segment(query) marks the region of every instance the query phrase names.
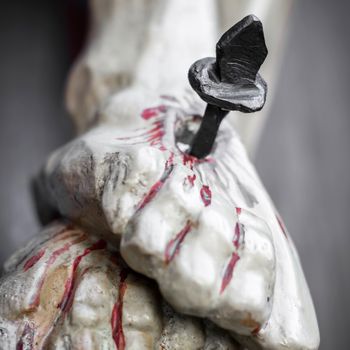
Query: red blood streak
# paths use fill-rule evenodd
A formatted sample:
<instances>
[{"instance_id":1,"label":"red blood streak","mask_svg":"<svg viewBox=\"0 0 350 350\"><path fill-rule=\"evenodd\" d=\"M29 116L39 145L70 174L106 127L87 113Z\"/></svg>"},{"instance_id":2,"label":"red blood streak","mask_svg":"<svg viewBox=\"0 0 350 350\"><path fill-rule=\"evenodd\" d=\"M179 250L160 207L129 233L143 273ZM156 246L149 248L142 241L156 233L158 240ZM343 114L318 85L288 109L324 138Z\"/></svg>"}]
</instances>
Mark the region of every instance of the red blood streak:
<instances>
[{"instance_id":1,"label":"red blood streak","mask_svg":"<svg viewBox=\"0 0 350 350\"><path fill-rule=\"evenodd\" d=\"M190 232L191 228L191 222L189 221L188 220L184 228L177 234L175 238L170 241L169 242L166 247L165 252L165 260L167 264L170 263L179 252L181 247L181 245L188 233Z\"/></svg>"},{"instance_id":2,"label":"red blood streak","mask_svg":"<svg viewBox=\"0 0 350 350\"><path fill-rule=\"evenodd\" d=\"M23 268L25 272L35 265L43 256L45 253L45 249L41 249L37 254L28 259L25 263Z\"/></svg>"},{"instance_id":3,"label":"red blood streak","mask_svg":"<svg viewBox=\"0 0 350 350\"><path fill-rule=\"evenodd\" d=\"M164 123L161 121L156 121L152 123L153 127L153 128L142 133L133 136L121 137L115 139L120 140L128 140L137 139L131 144L135 144L134 145L146 142L149 142L151 146L159 146L159 149L163 151L167 149L166 148L162 143L163 136L165 135L164 127ZM148 137L145 139L146 135Z\"/></svg>"},{"instance_id":4,"label":"red blood streak","mask_svg":"<svg viewBox=\"0 0 350 350\"><path fill-rule=\"evenodd\" d=\"M158 131L154 133L149 137L147 141L151 143L150 144L151 146L155 146L161 143L161 141L165 133L164 130L158 130Z\"/></svg>"},{"instance_id":5,"label":"red blood streak","mask_svg":"<svg viewBox=\"0 0 350 350\"><path fill-rule=\"evenodd\" d=\"M24 327L24 329L19 340L16 345L16 350L31 350L33 349L34 333L34 329L32 325L28 323L26 323Z\"/></svg>"},{"instance_id":6,"label":"red blood streak","mask_svg":"<svg viewBox=\"0 0 350 350\"><path fill-rule=\"evenodd\" d=\"M194 181L196 180L196 176L195 174L191 176L189 175L188 174L187 178L192 187L194 186Z\"/></svg>"},{"instance_id":7,"label":"red blood streak","mask_svg":"<svg viewBox=\"0 0 350 350\"><path fill-rule=\"evenodd\" d=\"M257 336L261 329L261 326L257 326L251 333L253 336Z\"/></svg>"},{"instance_id":8,"label":"red blood streak","mask_svg":"<svg viewBox=\"0 0 350 350\"><path fill-rule=\"evenodd\" d=\"M155 121L157 122L152 123L156 126L147 133L150 135L148 139L147 138L147 142L150 142L150 145L153 146L158 146L159 144L160 148L159 149L163 151L167 149L165 147L162 143L163 136L165 135L164 126L163 122L159 121Z\"/></svg>"},{"instance_id":9,"label":"red blood streak","mask_svg":"<svg viewBox=\"0 0 350 350\"><path fill-rule=\"evenodd\" d=\"M203 185L200 191L200 195L205 206L207 206L211 204L211 191L208 185Z\"/></svg>"},{"instance_id":10,"label":"red blood streak","mask_svg":"<svg viewBox=\"0 0 350 350\"><path fill-rule=\"evenodd\" d=\"M125 350L125 338L123 330L122 320L123 316L123 300L127 286L126 280L128 273L127 269L122 269L120 273L119 291L118 295L118 299L114 306L112 311L111 320L112 336L117 349L120 350Z\"/></svg>"},{"instance_id":11,"label":"red blood streak","mask_svg":"<svg viewBox=\"0 0 350 350\"><path fill-rule=\"evenodd\" d=\"M208 157L201 159L199 159L193 156L186 153L184 153L182 154L183 158L183 165L189 165L190 169L193 170L193 166L197 164L208 163L213 163L215 159Z\"/></svg>"},{"instance_id":12,"label":"red blood streak","mask_svg":"<svg viewBox=\"0 0 350 350\"><path fill-rule=\"evenodd\" d=\"M238 254L235 252L233 252L230 260L229 263L226 268L222 281L221 290L220 288L220 293L222 293L230 282L232 278L234 269L236 264L240 258Z\"/></svg>"},{"instance_id":13,"label":"red blood streak","mask_svg":"<svg viewBox=\"0 0 350 350\"><path fill-rule=\"evenodd\" d=\"M277 213L276 215L275 215L279 225L285 237L288 239L288 237L286 229L284 224L282 220Z\"/></svg>"},{"instance_id":14,"label":"red blood streak","mask_svg":"<svg viewBox=\"0 0 350 350\"><path fill-rule=\"evenodd\" d=\"M140 129L136 129L133 131L143 131L140 133L136 133L128 136L122 137L118 137L114 139L121 141L122 140L129 140L137 138L141 138L148 135L153 132L156 128L156 127L153 129L149 130L145 130L145 128ZM141 141L133 143L136 144L141 143Z\"/></svg>"},{"instance_id":15,"label":"red blood streak","mask_svg":"<svg viewBox=\"0 0 350 350\"><path fill-rule=\"evenodd\" d=\"M239 247L239 243L242 232L244 230L244 226L238 220L235 227L235 229L233 243L236 249L240 248ZM242 210L241 208L237 207L236 208L235 207L237 216L238 216L241 214Z\"/></svg>"},{"instance_id":16,"label":"red blood streak","mask_svg":"<svg viewBox=\"0 0 350 350\"><path fill-rule=\"evenodd\" d=\"M40 280L39 281L37 291L33 301L32 301L30 306L32 307L36 307L39 305L40 299L40 295L41 289L44 283L46 275L48 270L51 266L56 260L59 256L70 249L70 247L81 242L85 240L85 236L80 236L78 238L67 243L62 247L54 251L51 255L49 259L46 263L45 269L43 274Z\"/></svg>"},{"instance_id":17,"label":"red blood streak","mask_svg":"<svg viewBox=\"0 0 350 350\"><path fill-rule=\"evenodd\" d=\"M62 311L68 311L72 303L72 298L75 287L76 276L76 272L82 259L93 251L102 249L106 248L106 242L103 240L99 240L89 247L84 250L83 253L76 257L73 262L72 267L71 276L67 280L65 284L65 288L63 296L61 301L58 306Z\"/></svg>"},{"instance_id":18,"label":"red blood streak","mask_svg":"<svg viewBox=\"0 0 350 350\"><path fill-rule=\"evenodd\" d=\"M206 163L213 164L215 163L215 159L213 157L209 157L209 156L203 159L201 159L200 158L199 163L204 163L204 162Z\"/></svg>"},{"instance_id":19,"label":"red blood streak","mask_svg":"<svg viewBox=\"0 0 350 350\"><path fill-rule=\"evenodd\" d=\"M160 180L153 185L148 193L144 198L140 204L139 203L137 211L138 210L140 210L144 208L156 195L162 187L164 185L164 181Z\"/></svg>"},{"instance_id":20,"label":"red blood streak","mask_svg":"<svg viewBox=\"0 0 350 350\"><path fill-rule=\"evenodd\" d=\"M167 109L165 105L160 105L160 106L149 108L146 109L142 111L141 116L143 119L148 120L159 115L161 113L167 112L166 111Z\"/></svg>"},{"instance_id":21,"label":"red blood streak","mask_svg":"<svg viewBox=\"0 0 350 350\"><path fill-rule=\"evenodd\" d=\"M187 164L189 165L191 169L193 169L193 165L194 165L199 162L199 159L186 153L184 153L183 156L183 165L187 165Z\"/></svg>"},{"instance_id":22,"label":"red blood streak","mask_svg":"<svg viewBox=\"0 0 350 350\"><path fill-rule=\"evenodd\" d=\"M239 247L239 242L241 234L241 224L238 222L237 221L235 228L235 232L234 236L233 243L236 249L240 248Z\"/></svg>"},{"instance_id":23,"label":"red blood streak","mask_svg":"<svg viewBox=\"0 0 350 350\"><path fill-rule=\"evenodd\" d=\"M234 269L236 264L240 258L240 257L237 252L233 252L231 256L231 258L226 268L223 278L220 293L222 293L230 282L232 278ZM240 239L244 229L244 226L238 220L235 226L233 240L232 242L237 251L238 248L239 250L240 244ZM236 212L238 216L241 214L242 209L238 207L236 207Z\"/></svg>"},{"instance_id":24,"label":"red blood streak","mask_svg":"<svg viewBox=\"0 0 350 350\"><path fill-rule=\"evenodd\" d=\"M169 165L169 160L171 160L171 156L167 162L166 161L165 169L159 181L156 182L151 188L147 194L138 205L137 207L137 211L142 210L147 204L151 202L159 191L163 186L171 174L174 168L174 165L172 164Z\"/></svg>"},{"instance_id":25,"label":"red blood streak","mask_svg":"<svg viewBox=\"0 0 350 350\"><path fill-rule=\"evenodd\" d=\"M153 128L148 130L142 129L140 129L144 131L141 133L140 133L128 136L115 138L118 140L128 140L136 138L141 138L149 135L159 131L163 126L163 123L160 121L155 121L155 122L151 124L155 126Z\"/></svg>"},{"instance_id":26,"label":"red blood streak","mask_svg":"<svg viewBox=\"0 0 350 350\"><path fill-rule=\"evenodd\" d=\"M161 130L163 129L164 125L162 121L157 121L153 122L154 127L146 132L144 135L151 135L155 133L157 133ZM142 133L141 136L143 136Z\"/></svg>"},{"instance_id":27,"label":"red blood streak","mask_svg":"<svg viewBox=\"0 0 350 350\"><path fill-rule=\"evenodd\" d=\"M167 169L173 165L174 161L174 154L172 151L169 158L166 162L165 167Z\"/></svg>"}]
</instances>

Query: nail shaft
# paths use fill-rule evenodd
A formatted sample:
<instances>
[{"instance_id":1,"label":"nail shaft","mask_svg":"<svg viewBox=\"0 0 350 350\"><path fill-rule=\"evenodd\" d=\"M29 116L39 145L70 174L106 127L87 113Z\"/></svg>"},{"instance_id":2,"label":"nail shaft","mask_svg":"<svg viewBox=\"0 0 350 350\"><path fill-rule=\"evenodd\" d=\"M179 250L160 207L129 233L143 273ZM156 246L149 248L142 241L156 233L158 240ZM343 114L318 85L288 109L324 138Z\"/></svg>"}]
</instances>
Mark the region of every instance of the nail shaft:
<instances>
[{"instance_id":1,"label":"nail shaft","mask_svg":"<svg viewBox=\"0 0 350 350\"><path fill-rule=\"evenodd\" d=\"M212 148L220 125L225 116L228 114L228 111L222 109L214 105L208 104L206 108L203 120L197 133L194 138L189 154L195 157L199 158L203 158L210 153Z\"/></svg>"}]
</instances>

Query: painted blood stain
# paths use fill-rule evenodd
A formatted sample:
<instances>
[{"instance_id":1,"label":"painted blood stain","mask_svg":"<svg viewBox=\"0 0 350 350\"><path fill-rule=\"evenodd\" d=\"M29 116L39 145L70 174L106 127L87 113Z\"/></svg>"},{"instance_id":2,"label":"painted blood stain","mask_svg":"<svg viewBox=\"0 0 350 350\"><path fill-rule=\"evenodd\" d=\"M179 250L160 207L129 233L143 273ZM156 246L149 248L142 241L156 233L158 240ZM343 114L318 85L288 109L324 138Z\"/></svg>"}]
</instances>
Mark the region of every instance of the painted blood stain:
<instances>
[{"instance_id":1,"label":"painted blood stain","mask_svg":"<svg viewBox=\"0 0 350 350\"><path fill-rule=\"evenodd\" d=\"M30 350L34 349L33 345L34 339L34 330L33 326L28 323L25 324L25 325L22 333L19 340L16 345L16 350Z\"/></svg>"},{"instance_id":2,"label":"painted blood stain","mask_svg":"<svg viewBox=\"0 0 350 350\"><path fill-rule=\"evenodd\" d=\"M39 281L37 291L33 301L31 302L30 307L36 307L39 305L40 299L40 293L46 277L48 269L52 266L58 257L62 254L68 251L72 246L81 242L85 240L85 236L81 236L65 244L60 248L54 251L51 255L49 259L46 263L45 268L43 275Z\"/></svg>"},{"instance_id":3,"label":"painted blood stain","mask_svg":"<svg viewBox=\"0 0 350 350\"><path fill-rule=\"evenodd\" d=\"M167 107L164 105L160 105L160 106L149 108L146 109L142 111L141 116L143 119L148 120L155 117L159 116L160 113L164 113L167 111Z\"/></svg>"},{"instance_id":4,"label":"painted blood stain","mask_svg":"<svg viewBox=\"0 0 350 350\"><path fill-rule=\"evenodd\" d=\"M166 162L165 167L167 169L174 165L174 154L172 151L169 158Z\"/></svg>"},{"instance_id":5,"label":"painted blood stain","mask_svg":"<svg viewBox=\"0 0 350 350\"><path fill-rule=\"evenodd\" d=\"M205 185L203 185L200 191L200 195L205 206L209 206L211 203L211 199L212 195L209 186Z\"/></svg>"},{"instance_id":6,"label":"painted blood stain","mask_svg":"<svg viewBox=\"0 0 350 350\"><path fill-rule=\"evenodd\" d=\"M201 159L198 158L193 156L186 153L184 153L182 154L183 160L183 165L185 165L189 166L192 171L194 166L194 165L198 164L209 163L214 163L214 159L210 157L208 157Z\"/></svg>"},{"instance_id":7,"label":"painted blood stain","mask_svg":"<svg viewBox=\"0 0 350 350\"><path fill-rule=\"evenodd\" d=\"M288 238L287 231L285 226L281 218L277 213L276 216L275 214L278 223L282 231L282 232L286 238L287 240Z\"/></svg>"},{"instance_id":8,"label":"painted blood stain","mask_svg":"<svg viewBox=\"0 0 350 350\"><path fill-rule=\"evenodd\" d=\"M142 200L137 207L137 211L138 211L142 210L145 206L151 202L163 186L171 174L174 168L174 164L172 162L172 156L170 156L169 160L166 162L165 169L159 181L158 181L154 184L146 195Z\"/></svg>"},{"instance_id":9,"label":"painted blood stain","mask_svg":"<svg viewBox=\"0 0 350 350\"><path fill-rule=\"evenodd\" d=\"M25 272L35 265L43 256L45 253L45 249L41 249L38 253L27 260L24 265L23 268Z\"/></svg>"},{"instance_id":10,"label":"painted blood stain","mask_svg":"<svg viewBox=\"0 0 350 350\"><path fill-rule=\"evenodd\" d=\"M189 221L188 220L184 228L177 234L175 238L170 241L169 242L166 247L165 252L165 261L167 264L170 263L179 252L182 244L185 238L190 231L191 229L191 222Z\"/></svg>"},{"instance_id":11,"label":"painted blood stain","mask_svg":"<svg viewBox=\"0 0 350 350\"><path fill-rule=\"evenodd\" d=\"M127 286L126 280L128 273L128 269L122 269L120 273L119 291L118 295L118 299L113 308L112 313L111 320L112 336L117 349L120 350L125 350L125 338L123 330L122 320L123 316L123 301L125 293Z\"/></svg>"},{"instance_id":12,"label":"painted blood stain","mask_svg":"<svg viewBox=\"0 0 350 350\"><path fill-rule=\"evenodd\" d=\"M244 227L238 220L235 226L233 242L234 247L237 249L239 248L239 244L241 235L244 229ZM241 208L236 207L236 212L238 216L241 214Z\"/></svg>"},{"instance_id":13,"label":"painted blood stain","mask_svg":"<svg viewBox=\"0 0 350 350\"><path fill-rule=\"evenodd\" d=\"M233 252L231 256L231 258L227 266L223 277L221 286L220 293L222 293L230 282L232 278L234 269L236 264L240 258L238 254L235 252Z\"/></svg>"},{"instance_id":14,"label":"painted blood stain","mask_svg":"<svg viewBox=\"0 0 350 350\"><path fill-rule=\"evenodd\" d=\"M99 240L89 247L84 250L83 253L76 257L73 262L72 267L71 273L70 277L66 280L65 286L64 293L61 301L58 306L62 311L67 312L70 308L72 304L74 294L76 278L76 272L82 259L89 254L94 251L99 250L106 248L107 244L104 240Z\"/></svg>"},{"instance_id":15,"label":"painted blood stain","mask_svg":"<svg viewBox=\"0 0 350 350\"><path fill-rule=\"evenodd\" d=\"M240 257L237 252L233 252L232 254L229 262L224 273L221 286L220 293L224 293L223 292L232 279L234 269ZM240 240L241 236L244 232L244 226L238 220L237 222L234 231L234 236L232 242L236 250L239 249L240 245ZM242 210L241 208L237 207L235 209L238 216L241 214Z\"/></svg>"},{"instance_id":16,"label":"painted blood stain","mask_svg":"<svg viewBox=\"0 0 350 350\"><path fill-rule=\"evenodd\" d=\"M165 135L164 126L163 122L159 121L157 121L153 123L154 127L148 132L149 138L148 136L147 142L149 142L151 146L160 146L159 149L163 151L167 150L166 149L162 142L163 136Z\"/></svg>"},{"instance_id":17,"label":"painted blood stain","mask_svg":"<svg viewBox=\"0 0 350 350\"><path fill-rule=\"evenodd\" d=\"M187 165L189 166L191 170L193 170L193 166L201 161L197 158L186 153L184 153L183 156L183 165Z\"/></svg>"},{"instance_id":18,"label":"painted blood stain","mask_svg":"<svg viewBox=\"0 0 350 350\"><path fill-rule=\"evenodd\" d=\"M239 243L241 235L242 230L243 228L241 223L237 222L235 228L235 232L233 242L234 247L237 249L239 248Z\"/></svg>"},{"instance_id":19,"label":"painted blood stain","mask_svg":"<svg viewBox=\"0 0 350 350\"><path fill-rule=\"evenodd\" d=\"M128 144L134 145L143 144L147 142L152 146L159 146L159 150L165 151L166 149L162 142L163 137L165 134L164 127L164 123L161 121L157 121L152 122L153 127L149 130L143 131L142 133L131 135L132 136L120 137L116 138L116 140L121 141L130 141L132 142Z\"/></svg>"},{"instance_id":20,"label":"painted blood stain","mask_svg":"<svg viewBox=\"0 0 350 350\"><path fill-rule=\"evenodd\" d=\"M189 174L187 177L188 181L193 188L194 184L195 179L196 181L196 176L195 174L191 176Z\"/></svg>"},{"instance_id":21,"label":"painted blood stain","mask_svg":"<svg viewBox=\"0 0 350 350\"><path fill-rule=\"evenodd\" d=\"M261 329L261 326L257 326L251 333L253 336L257 336Z\"/></svg>"}]
</instances>

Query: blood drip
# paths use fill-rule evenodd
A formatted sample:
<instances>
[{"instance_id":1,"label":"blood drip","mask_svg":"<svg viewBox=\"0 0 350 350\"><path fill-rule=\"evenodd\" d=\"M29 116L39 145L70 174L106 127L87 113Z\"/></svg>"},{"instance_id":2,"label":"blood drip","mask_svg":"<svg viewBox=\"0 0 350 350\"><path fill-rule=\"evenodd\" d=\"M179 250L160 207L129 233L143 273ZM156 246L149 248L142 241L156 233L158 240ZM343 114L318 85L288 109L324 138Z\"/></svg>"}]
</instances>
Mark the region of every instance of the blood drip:
<instances>
[{"instance_id":1,"label":"blood drip","mask_svg":"<svg viewBox=\"0 0 350 350\"><path fill-rule=\"evenodd\" d=\"M200 191L200 195L205 206L209 206L211 203L211 195L212 197L211 191L208 185L203 185Z\"/></svg>"},{"instance_id":2,"label":"blood drip","mask_svg":"<svg viewBox=\"0 0 350 350\"><path fill-rule=\"evenodd\" d=\"M122 320L123 314L123 300L127 286L126 280L128 273L127 269L122 269L120 273L119 291L118 295L118 299L113 308L112 313L111 320L112 336L117 349L120 350L125 350L125 338L123 330Z\"/></svg>"},{"instance_id":3,"label":"blood drip","mask_svg":"<svg viewBox=\"0 0 350 350\"><path fill-rule=\"evenodd\" d=\"M167 107L164 105L160 105L160 106L148 108L142 111L141 116L143 119L148 120L155 117L159 116L160 113L164 113L167 111Z\"/></svg>"},{"instance_id":4,"label":"blood drip","mask_svg":"<svg viewBox=\"0 0 350 350\"><path fill-rule=\"evenodd\" d=\"M163 137L165 134L164 127L164 123L161 121L156 121L153 123L154 127L154 128L147 132L150 135L147 140L147 142L149 142L151 146L159 146L159 149L163 151L167 150L166 149L162 142Z\"/></svg>"},{"instance_id":5,"label":"blood drip","mask_svg":"<svg viewBox=\"0 0 350 350\"><path fill-rule=\"evenodd\" d=\"M28 323L26 323L24 327L24 329L21 335L19 340L16 345L16 350L31 350L33 349L34 335L34 329L32 325Z\"/></svg>"},{"instance_id":6,"label":"blood drip","mask_svg":"<svg viewBox=\"0 0 350 350\"><path fill-rule=\"evenodd\" d=\"M257 336L261 329L261 326L257 326L251 333L253 336Z\"/></svg>"},{"instance_id":7,"label":"blood drip","mask_svg":"<svg viewBox=\"0 0 350 350\"><path fill-rule=\"evenodd\" d=\"M221 293L222 293L230 282L232 278L234 269L236 264L240 258L239 256L235 251L232 255L228 265L226 268L223 278L221 287L220 292Z\"/></svg>"},{"instance_id":8,"label":"blood drip","mask_svg":"<svg viewBox=\"0 0 350 350\"><path fill-rule=\"evenodd\" d=\"M241 224L238 222L237 221L235 228L235 233L234 235L233 244L237 250L239 248L239 244L241 233L242 228L242 224Z\"/></svg>"},{"instance_id":9,"label":"blood drip","mask_svg":"<svg viewBox=\"0 0 350 350\"><path fill-rule=\"evenodd\" d=\"M51 255L49 259L46 263L45 268L43 275L38 284L37 292L30 306L32 307L36 307L39 305L40 299L40 295L41 289L44 283L47 273L48 270L60 255L69 250L72 246L81 242L85 240L85 236L81 236L76 239L71 241L71 242L64 244L64 246L54 251Z\"/></svg>"},{"instance_id":10,"label":"blood drip","mask_svg":"<svg viewBox=\"0 0 350 350\"><path fill-rule=\"evenodd\" d=\"M65 288L63 296L61 301L58 306L62 311L67 312L72 304L73 297L74 293L73 293L75 285L76 277L76 272L82 259L93 251L102 249L106 248L106 242L100 239L91 246L83 251L83 253L76 257L73 262L72 267L71 276L67 280L65 284Z\"/></svg>"},{"instance_id":11,"label":"blood drip","mask_svg":"<svg viewBox=\"0 0 350 350\"><path fill-rule=\"evenodd\" d=\"M189 182L192 187L194 186L194 181L196 180L196 176L195 174L191 176L189 175L188 174L187 178Z\"/></svg>"},{"instance_id":12,"label":"blood drip","mask_svg":"<svg viewBox=\"0 0 350 350\"><path fill-rule=\"evenodd\" d=\"M167 264L170 263L179 252L181 247L181 245L188 233L190 232L191 228L191 222L189 221L188 220L184 228L177 234L175 238L170 241L167 245L165 251L165 260Z\"/></svg>"},{"instance_id":13,"label":"blood drip","mask_svg":"<svg viewBox=\"0 0 350 350\"><path fill-rule=\"evenodd\" d=\"M183 153L183 165L189 165L190 169L193 170L193 166L199 162L199 159L186 153Z\"/></svg>"},{"instance_id":14,"label":"blood drip","mask_svg":"<svg viewBox=\"0 0 350 350\"><path fill-rule=\"evenodd\" d=\"M282 220L278 214L275 215L279 225L282 231L282 232L287 239L288 239L287 231L284 224Z\"/></svg>"},{"instance_id":15,"label":"blood drip","mask_svg":"<svg viewBox=\"0 0 350 350\"><path fill-rule=\"evenodd\" d=\"M147 204L151 202L163 186L171 174L174 168L173 159L174 155L172 153L167 161L165 165L165 169L159 181L156 182L151 188L147 194L138 205L137 210L138 211L142 210Z\"/></svg>"},{"instance_id":16,"label":"blood drip","mask_svg":"<svg viewBox=\"0 0 350 350\"><path fill-rule=\"evenodd\" d=\"M194 166L194 165L198 164L209 163L213 163L214 161L214 159L210 157L208 157L201 159L198 158L193 156L186 153L184 153L182 154L183 158L183 165L188 165L192 171Z\"/></svg>"},{"instance_id":17,"label":"blood drip","mask_svg":"<svg viewBox=\"0 0 350 350\"><path fill-rule=\"evenodd\" d=\"M27 271L32 267L42 258L45 253L45 249L41 249L37 254L28 259L25 263L23 268L25 272Z\"/></svg>"},{"instance_id":18,"label":"blood drip","mask_svg":"<svg viewBox=\"0 0 350 350\"><path fill-rule=\"evenodd\" d=\"M223 293L227 286L230 282L233 276L233 272L236 265L236 264L240 258L240 257L237 252L233 252L232 254L229 262L224 273L221 286L220 293ZM233 240L232 242L235 248L235 250L238 250L240 246L240 239L244 229L244 226L238 220L235 226ZM239 216L241 213L242 209L237 207L236 208L236 214Z\"/></svg>"}]
</instances>

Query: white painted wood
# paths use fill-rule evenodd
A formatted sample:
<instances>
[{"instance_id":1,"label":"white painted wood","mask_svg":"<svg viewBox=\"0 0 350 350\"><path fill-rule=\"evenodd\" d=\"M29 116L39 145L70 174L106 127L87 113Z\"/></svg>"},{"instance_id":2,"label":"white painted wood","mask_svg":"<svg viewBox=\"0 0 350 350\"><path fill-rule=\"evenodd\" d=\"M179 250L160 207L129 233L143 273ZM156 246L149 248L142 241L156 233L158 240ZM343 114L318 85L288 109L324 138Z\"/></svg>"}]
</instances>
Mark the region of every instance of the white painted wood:
<instances>
[{"instance_id":1,"label":"white painted wood","mask_svg":"<svg viewBox=\"0 0 350 350\"><path fill-rule=\"evenodd\" d=\"M198 128L198 122L192 120L199 111L174 102L167 97L144 109L129 109L129 118L116 119L93 129L53 155L45 167L45 190L53 205L66 217L106 237L112 242L121 241L121 255L133 269L157 281L163 296L177 311L191 315L208 318L219 326L233 333L236 338L251 349L259 348L273 350L281 349L281 343L288 349L317 349L319 342L318 326L313 305L297 254L292 241L248 158L245 150L233 128L225 121L220 129L214 150L204 162L189 158L183 151L190 145L181 139ZM118 116L123 101L111 100L105 112Z\"/></svg>"},{"instance_id":2,"label":"white painted wood","mask_svg":"<svg viewBox=\"0 0 350 350\"><path fill-rule=\"evenodd\" d=\"M127 263L136 270L156 280L164 297L180 312L209 319L228 331L250 349L317 349L319 341L318 326L310 294L292 241L279 220L273 205L249 160L242 144L229 122L224 122L217 139L217 144L209 158L203 163L188 159L184 153L186 142L179 140L187 134L179 126L185 126L193 132L199 124L194 121L195 115L203 112L203 103L189 90L185 72L195 59L212 54L218 32L215 2L209 0L198 2L193 0L141 1L109 1L92 3L95 9L89 44L73 71L67 90L67 105L75 119L79 131L86 133L55 153L45 165L43 186L49 201L62 214L93 232L107 237L116 248L121 239L121 252ZM259 128L255 124L247 129L248 144L253 145ZM246 9L255 9L265 15L270 13L267 8L250 1ZM149 16L139 15L140 8Z\"/></svg>"},{"instance_id":3,"label":"white painted wood","mask_svg":"<svg viewBox=\"0 0 350 350\"><path fill-rule=\"evenodd\" d=\"M1 329L0 348L4 350L19 349L82 349L86 350L107 349L131 350L172 349L219 349L238 350L238 346L226 335L214 326L196 319L178 314L160 297L154 283L121 265L118 253L106 246L99 237L93 236L72 225L56 222L48 227L27 245L11 257L6 264L7 275L0 280L0 325Z\"/></svg>"},{"instance_id":4,"label":"white painted wood","mask_svg":"<svg viewBox=\"0 0 350 350\"><path fill-rule=\"evenodd\" d=\"M156 96L164 94L181 95L186 89L190 89L187 79L187 72L191 64L200 57L210 56L214 54L217 29L215 0L209 0L189 0L106 0L102 2L92 0L93 12L90 39L84 52L73 69L68 82L66 98L68 109L73 117L79 132L85 131L96 122L96 112L111 95L123 90L132 88L143 91L142 95L149 92Z\"/></svg>"}]
</instances>

